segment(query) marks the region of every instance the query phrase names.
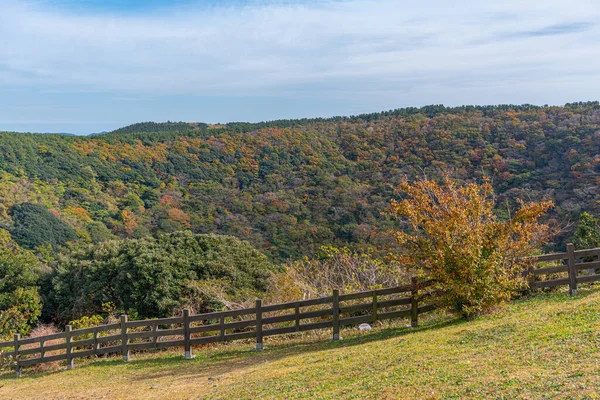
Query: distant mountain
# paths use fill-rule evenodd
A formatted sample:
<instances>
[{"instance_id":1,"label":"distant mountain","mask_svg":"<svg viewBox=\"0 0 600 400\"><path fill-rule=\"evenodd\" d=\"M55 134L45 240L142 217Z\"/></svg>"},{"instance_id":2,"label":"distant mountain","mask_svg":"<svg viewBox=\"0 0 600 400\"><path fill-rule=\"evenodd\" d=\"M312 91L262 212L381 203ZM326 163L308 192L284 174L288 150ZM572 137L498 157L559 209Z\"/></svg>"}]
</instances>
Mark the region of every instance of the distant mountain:
<instances>
[{"instance_id":1,"label":"distant mountain","mask_svg":"<svg viewBox=\"0 0 600 400\"><path fill-rule=\"evenodd\" d=\"M92 133L87 135L87 136L94 137L104 135L110 132L106 131L101 131L103 132Z\"/></svg>"},{"instance_id":2,"label":"distant mountain","mask_svg":"<svg viewBox=\"0 0 600 400\"><path fill-rule=\"evenodd\" d=\"M43 205L76 230L79 240L96 242L116 236L131 237L188 229L198 233L215 233L231 235L247 240L277 260L295 259L314 253L322 245L383 248L392 241L384 233L398 224L383 214L392 199L400 198L396 189L403 178L438 177L449 170L455 179L473 182L489 176L496 190L500 217L514 213L518 199L537 201L551 198L557 205L549 216L566 227L556 246L568 239L570 224L583 211L600 216L600 102L588 102L556 107L518 105L407 108L357 116L214 125L179 122L134 124L100 136L22 135L0 133L0 223L12 227L10 205L31 202Z\"/></svg>"}]
</instances>

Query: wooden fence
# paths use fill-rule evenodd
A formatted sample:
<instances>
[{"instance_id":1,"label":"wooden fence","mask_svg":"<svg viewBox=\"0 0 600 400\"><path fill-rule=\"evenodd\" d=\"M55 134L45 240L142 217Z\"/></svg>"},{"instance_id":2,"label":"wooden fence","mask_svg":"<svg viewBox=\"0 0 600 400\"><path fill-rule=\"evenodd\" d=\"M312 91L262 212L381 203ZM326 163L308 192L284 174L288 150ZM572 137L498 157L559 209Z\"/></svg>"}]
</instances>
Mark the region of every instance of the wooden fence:
<instances>
[{"instance_id":1,"label":"wooden fence","mask_svg":"<svg viewBox=\"0 0 600 400\"><path fill-rule=\"evenodd\" d=\"M149 320L129 321L126 315L121 316L120 322L106 325L74 330L68 324L64 332L32 338L22 338L17 334L12 341L0 344L0 358L14 361L17 376L21 375L23 367L39 364L66 360L67 369L74 368L74 359L110 354L122 354L124 360L129 360L131 352L152 349L183 347L185 358L193 358L192 346L211 343L244 339L256 339L256 350L262 350L264 337L319 329L332 328L332 340L340 340L340 327L390 319L411 318L411 326L416 327L418 323L418 315L435 309L434 305L421 303L434 293L422 291L431 286L432 282L419 283L415 280L409 285L340 295L335 289L331 296L280 304L264 305L261 299L252 308L192 315L189 309L185 309L182 316ZM585 270L600 268L600 249L575 250L573 244L568 244L567 252L530 257L534 264L560 261L562 265L539 268L532 267L523 274L528 276L530 289L569 285L570 293L576 295L578 283L600 281L600 273L580 274ZM539 277L567 272L567 277L540 281ZM11 351L1 352L9 347Z\"/></svg>"},{"instance_id":2,"label":"wooden fence","mask_svg":"<svg viewBox=\"0 0 600 400\"><path fill-rule=\"evenodd\" d=\"M429 298L433 292L422 292L433 282L419 283L414 279L410 285L340 295L335 289L331 296L279 304L263 305L262 300L256 300L255 306L251 308L201 314L192 314L189 309L185 309L182 316L157 319L130 321L125 314L118 323L75 330L68 324L64 332L32 338L22 338L17 333L13 341L0 343L0 350L8 348L13 349L0 354L5 360L13 360L17 376L21 375L23 367L44 363L66 360L67 369L73 369L75 359L109 354L122 354L124 360L128 361L132 351L177 347L184 347L184 358L193 358L192 346L211 343L256 338L256 350L263 350L263 337L328 328L332 328L332 340L340 340L340 327L396 318L411 318L411 326L416 327L418 323L418 315L435 309L434 305L420 304L421 300Z\"/></svg>"},{"instance_id":3,"label":"wooden fence","mask_svg":"<svg viewBox=\"0 0 600 400\"><path fill-rule=\"evenodd\" d=\"M568 244L566 252L536 256L530 258L536 263L556 261L560 261L561 265L539 268L531 267L527 272L529 279L529 285L531 289L546 288L568 285L570 294L576 296L578 284L600 281L600 274L595 273L595 269L600 268L600 262L598 259L600 255L600 248L581 250L575 250L574 244ZM539 277L557 274L563 274L566 272L568 277L559 277L554 279L544 280L540 280ZM593 271L592 273L582 274L585 270Z\"/></svg>"}]
</instances>

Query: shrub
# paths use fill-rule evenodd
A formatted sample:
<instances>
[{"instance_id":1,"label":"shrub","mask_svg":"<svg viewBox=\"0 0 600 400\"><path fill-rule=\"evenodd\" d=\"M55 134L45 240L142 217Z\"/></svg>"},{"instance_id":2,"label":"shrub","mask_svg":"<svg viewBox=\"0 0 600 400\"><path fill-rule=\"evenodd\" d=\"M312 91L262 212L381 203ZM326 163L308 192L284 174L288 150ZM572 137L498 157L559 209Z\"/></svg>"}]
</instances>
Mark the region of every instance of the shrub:
<instances>
[{"instance_id":1,"label":"shrub","mask_svg":"<svg viewBox=\"0 0 600 400\"><path fill-rule=\"evenodd\" d=\"M322 246L314 258L310 259L306 257L302 259L288 264L285 272L274 277L270 292L271 297L280 298L284 301L292 301L288 298L290 293L311 297L325 296L330 295L332 289L339 289L345 292L366 290L383 287L394 286L405 280L400 269L395 263L389 264L379 259L367 252L357 253L347 248L337 248L330 246Z\"/></svg>"},{"instance_id":2,"label":"shrub","mask_svg":"<svg viewBox=\"0 0 600 400\"><path fill-rule=\"evenodd\" d=\"M411 184L405 181L401 187L408 197L400 202L392 201L389 212L407 224L406 229L395 233L398 244L404 249L398 260L411 267L413 271L425 277L434 279L443 291L441 301L447 306L454 307L466 317L470 317L506 300L525 285L525 280L521 273L525 268L526 261L522 258L531 254L546 239L549 232L548 226L538 223L537 219L553 206L551 202L533 203L520 202L521 208L507 220L501 221L493 214L494 206L493 189L487 181L483 185L469 184L458 188L447 176L441 184L428 180Z\"/></svg>"},{"instance_id":3,"label":"shrub","mask_svg":"<svg viewBox=\"0 0 600 400\"><path fill-rule=\"evenodd\" d=\"M196 307L195 312L212 311L222 308L225 304L217 298L200 289L200 283L219 281L227 295L234 296L244 293L249 297L266 290L271 273L275 268L266 257L246 242L229 236L207 235L195 235L188 231L161 235L157 238L111 240L76 250L58 260L58 270L53 278L51 292L47 294L51 301L48 306L59 320L64 321L101 313L104 304L111 302L119 313L127 313L133 318L167 317L177 309L194 301Z\"/></svg>"}]
</instances>

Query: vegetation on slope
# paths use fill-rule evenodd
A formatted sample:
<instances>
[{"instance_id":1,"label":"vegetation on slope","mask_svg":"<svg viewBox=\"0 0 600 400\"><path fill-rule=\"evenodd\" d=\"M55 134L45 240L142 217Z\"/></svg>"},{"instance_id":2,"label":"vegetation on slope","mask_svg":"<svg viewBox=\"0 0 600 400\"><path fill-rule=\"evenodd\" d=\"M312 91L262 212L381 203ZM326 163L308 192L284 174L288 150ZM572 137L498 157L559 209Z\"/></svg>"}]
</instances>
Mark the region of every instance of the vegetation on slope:
<instances>
[{"instance_id":1,"label":"vegetation on slope","mask_svg":"<svg viewBox=\"0 0 600 400\"><path fill-rule=\"evenodd\" d=\"M520 197L534 201L553 200L557 206L550 216L564 222L576 219L582 210L597 215L600 210L598 177L600 170L600 104L580 103L559 107L509 106L445 108L439 105L351 117L270 122L258 124L233 123L213 128L198 124L142 124L95 138L0 133L0 228L13 231L11 207L26 202L43 205L77 231L80 242L100 241L111 235L136 238L189 228L196 233L229 234L247 240L276 260L297 259L314 253L323 245L362 247L390 245L394 242L383 233L395 223L380 214L397 194L394 190L404 177L439 177L449 169L455 178L472 181L489 176L498 195L499 214L506 216ZM565 234L555 244L561 247Z\"/></svg>"},{"instance_id":2,"label":"vegetation on slope","mask_svg":"<svg viewBox=\"0 0 600 400\"><path fill-rule=\"evenodd\" d=\"M0 377L0 395L7 398L26 399L43 397L49 399L70 398L155 399L168 397L175 399L199 398L214 399L279 399L283 397L291 399L387 399L410 398L437 399L467 399L596 398L600 388L600 374L597 367L600 323L600 291L588 287L581 290L579 296L571 298L565 293L544 293L514 302L496 313L467 322L441 314L415 330L401 326L379 328L363 335L353 330L343 332L344 341L328 342L329 330L319 337L302 335L294 339L267 338L265 352L251 352L252 343L237 343L198 349L194 360L183 360L181 354L137 355L128 363L118 360L97 361L73 370L39 374L26 373L25 377L16 381L12 372Z\"/></svg>"}]
</instances>

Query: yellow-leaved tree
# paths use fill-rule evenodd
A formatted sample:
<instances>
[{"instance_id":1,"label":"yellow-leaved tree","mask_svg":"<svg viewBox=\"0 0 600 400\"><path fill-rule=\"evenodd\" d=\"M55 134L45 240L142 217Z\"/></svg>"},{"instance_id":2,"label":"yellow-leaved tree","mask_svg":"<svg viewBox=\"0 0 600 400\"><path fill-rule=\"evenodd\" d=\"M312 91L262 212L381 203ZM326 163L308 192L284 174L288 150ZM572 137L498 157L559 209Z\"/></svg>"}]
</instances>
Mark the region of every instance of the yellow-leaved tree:
<instances>
[{"instance_id":1,"label":"yellow-leaved tree","mask_svg":"<svg viewBox=\"0 0 600 400\"><path fill-rule=\"evenodd\" d=\"M429 179L412 183L404 181L400 188L406 193L406 198L399 202L393 201L388 210L392 215L408 225L403 229L394 233L401 250L398 261L414 270L418 276L434 280L441 291L439 299L442 305L456 309L468 318L480 313L506 300L526 286L526 280L522 273L526 268L527 262L524 258L539 248L552 232L548 225L538 222L538 218L553 206L552 202L528 203L520 201L520 209L506 219L501 221L493 212L495 206L493 189L490 183L458 185L446 176L440 184Z\"/></svg>"}]
</instances>

